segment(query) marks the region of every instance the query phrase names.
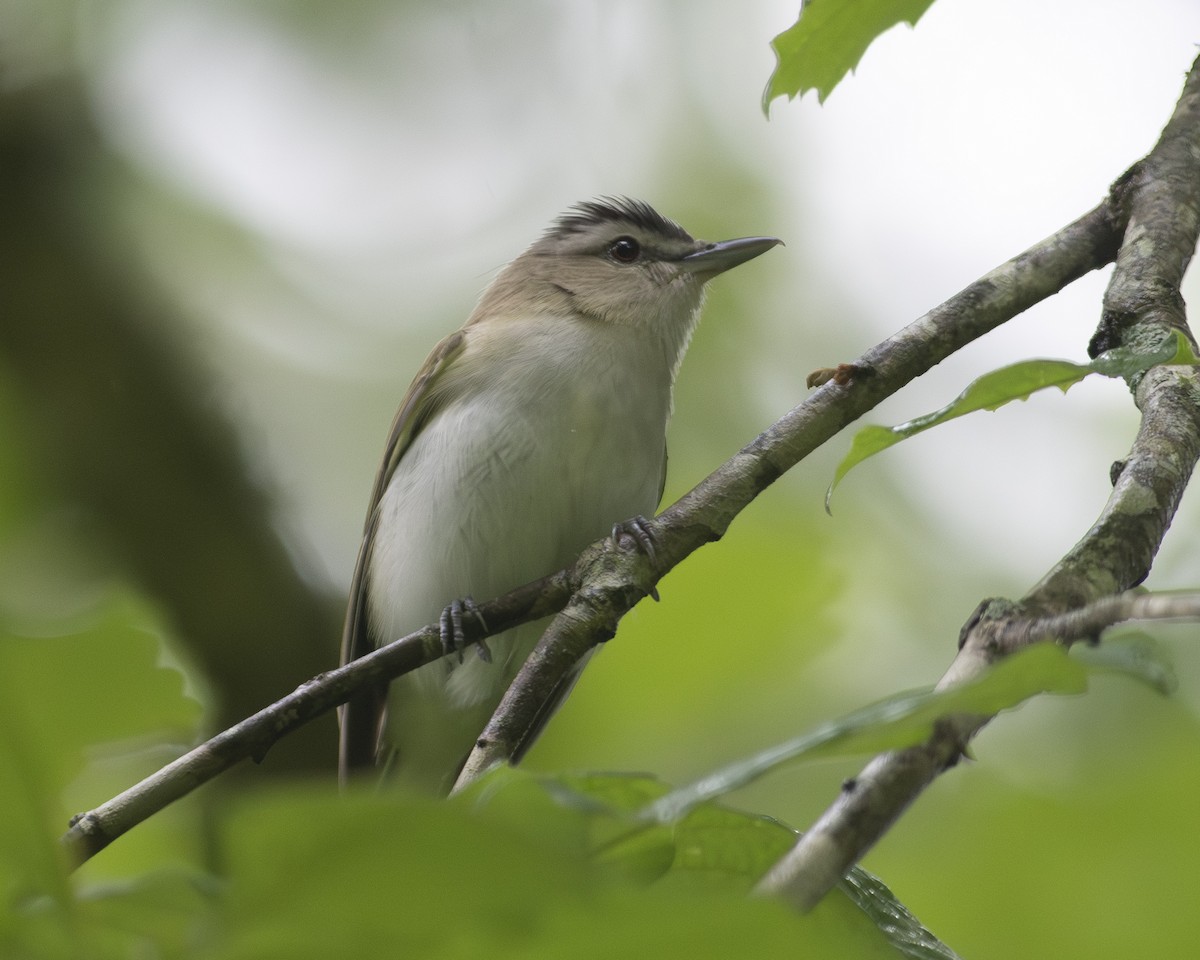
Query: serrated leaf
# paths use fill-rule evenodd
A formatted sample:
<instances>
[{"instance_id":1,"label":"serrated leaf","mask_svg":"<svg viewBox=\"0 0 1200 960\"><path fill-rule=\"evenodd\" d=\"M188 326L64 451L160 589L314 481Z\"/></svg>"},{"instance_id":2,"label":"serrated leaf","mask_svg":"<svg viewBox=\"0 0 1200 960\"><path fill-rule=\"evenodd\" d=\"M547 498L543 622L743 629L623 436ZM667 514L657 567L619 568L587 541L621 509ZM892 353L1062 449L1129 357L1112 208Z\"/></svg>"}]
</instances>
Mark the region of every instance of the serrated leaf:
<instances>
[{"instance_id":1,"label":"serrated leaf","mask_svg":"<svg viewBox=\"0 0 1200 960\"><path fill-rule=\"evenodd\" d=\"M763 95L763 108L766 113L772 100L780 96L795 97L809 90L815 90L821 103L847 73L855 69L865 51L877 36L901 22L914 26L934 0L805 0L796 23L771 41L777 62Z\"/></svg>"},{"instance_id":2,"label":"serrated leaf","mask_svg":"<svg viewBox=\"0 0 1200 960\"><path fill-rule=\"evenodd\" d=\"M896 695L818 726L815 730L718 770L688 786L672 792L646 806L638 815L648 821L675 822L697 805L729 793L782 766L801 759L874 753L915 745L928 739L938 718L952 714L990 715L1014 706L1039 693L1080 693L1086 689L1087 670L1057 645L1046 643L1032 646L1001 661L972 683L941 690L923 690Z\"/></svg>"},{"instance_id":3,"label":"serrated leaf","mask_svg":"<svg viewBox=\"0 0 1200 960\"><path fill-rule=\"evenodd\" d=\"M826 508L828 512L833 492L850 470L868 458L902 441L941 424L979 410L993 411L1015 400L1024 400L1039 390L1056 387L1064 392L1089 375L1098 374L1113 378L1129 378L1159 364L1194 365L1198 362L1186 338L1177 330L1150 350L1116 348L1085 364L1058 359L1037 359L1018 362L985 374L974 381L950 403L940 409L892 427L868 425L860 429L853 438L850 449L838 466L826 495Z\"/></svg>"}]
</instances>

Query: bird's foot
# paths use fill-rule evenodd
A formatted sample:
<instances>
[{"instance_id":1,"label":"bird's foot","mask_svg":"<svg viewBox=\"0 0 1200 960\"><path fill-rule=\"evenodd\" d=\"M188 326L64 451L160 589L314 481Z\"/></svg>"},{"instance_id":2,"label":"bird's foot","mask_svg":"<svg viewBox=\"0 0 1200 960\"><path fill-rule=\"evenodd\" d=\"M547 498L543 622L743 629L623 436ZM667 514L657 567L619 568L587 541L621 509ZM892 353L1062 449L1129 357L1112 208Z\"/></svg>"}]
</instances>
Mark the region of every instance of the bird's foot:
<instances>
[{"instance_id":1,"label":"bird's foot","mask_svg":"<svg viewBox=\"0 0 1200 960\"><path fill-rule=\"evenodd\" d=\"M457 653L459 664L463 662L465 649L468 645L467 627L464 620L471 617L485 633L489 628L474 599L467 595L450 603L443 611L439 620L439 624L442 647L446 655ZM482 638L474 644L478 655L484 662L491 663L492 656L485 642Z\"/></svg>"},{"instance_id":2,"label":"bird's foot","mask_svg":"<svg viewBox=\"0 0 1200 960\"><path fill-rule=\"evenodd\" d=\"M652 567L657 570L657 554L655 536L645 517L639 515L628 520L616 523L612 526L611 537L612 541L619 549L622 536L627 536L631 538L638 549L645 554ZM659 598L656 586L650 586L649 596L657 602Z\"/></svg>"}]
</instances>

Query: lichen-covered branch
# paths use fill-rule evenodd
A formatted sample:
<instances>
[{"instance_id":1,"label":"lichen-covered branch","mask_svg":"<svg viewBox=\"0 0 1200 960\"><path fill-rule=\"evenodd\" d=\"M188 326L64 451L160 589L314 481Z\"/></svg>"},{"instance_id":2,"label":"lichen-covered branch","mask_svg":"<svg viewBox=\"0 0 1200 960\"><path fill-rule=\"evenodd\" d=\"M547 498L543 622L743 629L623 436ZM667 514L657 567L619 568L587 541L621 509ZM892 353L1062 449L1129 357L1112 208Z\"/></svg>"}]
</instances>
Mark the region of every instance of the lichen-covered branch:
<instances>
[{"instance_id":1,"label":"lichen-covered branch","mask_svg":"<svg viewBox=\"0 0 1200 960\"><path fill-rule=\"evenodd\" d=\"M654 539L655 567L636 551L596 568L597 574L583 576L583 591L548 631L515 680L463 770L457 786L462 787L494 763L508 761L542 720L546 695L568 682L582 655L611 636L621 616L653 588L658 579L702 545L720 538L736 516L773 482L850 423L957 350L1112 259L1123 227L1118 206L1107 200L1077 220L997 268L840 370L849 373L827 382L646 526Z\"/></svg>"},{"instance_id":2,"label":"lichen-covered branch","mask_svg":"<svg viewBox=\"0 0 1200 960\"><path fill-rule=\"evenodd\" d=\"M555 621L499 708L478 755L469 759L467 776L512 756L541 717L546 695L564 681L588 649L609 637L621 616L653 588L658 579L702 545L721 536L737 513L781 474L872 407L964 345L1113 258L1120 222L1108 201L1001 266L870 351L852 365L858 378L848 387L832 383L818 390L649 524L655 539L656 567L639 551L608 550L601 543L588 549L575 567L481 607L491 634L562 609L572 595L576 597L562 619ZM207 742L117 797L77 818L62 840L73 863L83 862L136 824L242 760L261 755L284 734L343 702L361 686L389 680L439 655L434 624L342 669L322 675L292 694Z\"/></svg>"},{"instance_id":3,"label":"lichen-covered branch","mask_svg":"<svg viewBox=\"0 0 1200 960\"><path fill-rule=\"evenodd\" d=\"M1200 454L1200 393L1193 368L1155 367L1131 384L1143 420L1128 458L1114 469L1114 489L1098 520L1073 549L1018 603L1002 600L986 601L963 630L960 651L938 685L947 686L974 678L994 660L1026 644L1047 638L1056 624L1064 629L1064 642L1079 638L1064 628L1084 625L1102 609L1100 602L1139 583L1148 572ZM1200 58L1193 65L1175 111L1153 151L1114 186L1113 202L1127 221L1100 323L1089 349L1094 353L1116 346L1155 343L1171 329L1188 330L1178 286L1200 236ZM837 799L760 884L759 891L782 896L803 911L813 907L939 774L957 761L969 740L990 717L945 717L926 744L877 756L857 777L847 781Z\"/></svg>"}]
</instances>

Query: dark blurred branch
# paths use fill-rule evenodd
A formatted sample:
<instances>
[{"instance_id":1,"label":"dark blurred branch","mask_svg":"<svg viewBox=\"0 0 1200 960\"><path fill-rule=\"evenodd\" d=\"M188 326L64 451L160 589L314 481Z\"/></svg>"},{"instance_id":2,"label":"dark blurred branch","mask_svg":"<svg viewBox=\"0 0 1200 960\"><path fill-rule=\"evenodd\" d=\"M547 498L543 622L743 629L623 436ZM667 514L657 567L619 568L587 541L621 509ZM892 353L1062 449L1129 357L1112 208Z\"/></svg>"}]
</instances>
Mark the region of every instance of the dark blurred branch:
<instances>
[{"instance_id":1,"label":"dark blurred branch","mask_svg":"<svg viewBox=\"0 0 1200 960\"><path fill-rule=\"evenodd\" d=\"M974 679L997 658L1047 636L1046 626L1063 628L1062 642L1076 641L1091 618L1110 613L1102 601L1139 583L1147 574L1200 454L1200 390L1195 369L1185 367L1155 367L1131 384L1143 420L1128 458L1114 469L1114 489L1100 517L1074 548L1018 603L1002 600L986 601L963 629L960 652L938 685L943 687ZM1175 111L1154 149L1114 186L1113 202L1127 220L1113 276L1105 296L1102 321L1090 347L1093 353L1119 345L1157 343L1173 329L1187 329L1179 287L1200 233L1200 58L1192 68ZM968 741L992 718L956 716L943 718L931 740L915 748L882 754L845 785L838 798L760 885L760 891L781 896L801 909L810 909L883 834L932 781L960 757Z\"/></svg>"},{"instance_id":2,"label":"dark blurred branch","mask_svg":"<svg viewBox=\"0 0 1200 960\"><path fill-rule=\"evenodd\" d=\"M129 176L93 131L80 87L63 81L6 93L0 103L0 297L0 361L14 380L41 459L35 467L54 495L82 508L83 526L163 607L218 696L216 723L224 728L331 664L335 657L340 607L301 578L271 524L270 498L250 480L233 430L214 404L213 389L179 345L183 325L144 275L110 215L112 177ZM288 742L272 759L272 766L333 769L336 746L332 721Z\"/></svg>"}]
</instances>

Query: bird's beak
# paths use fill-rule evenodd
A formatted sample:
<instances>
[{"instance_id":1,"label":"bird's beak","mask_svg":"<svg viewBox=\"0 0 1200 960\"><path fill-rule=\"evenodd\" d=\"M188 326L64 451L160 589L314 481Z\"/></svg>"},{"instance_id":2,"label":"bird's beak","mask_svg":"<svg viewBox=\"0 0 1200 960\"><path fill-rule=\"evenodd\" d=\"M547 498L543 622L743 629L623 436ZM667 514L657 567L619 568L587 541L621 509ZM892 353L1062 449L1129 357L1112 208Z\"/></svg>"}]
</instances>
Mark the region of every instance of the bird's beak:
<instances>
[{"instance_id":1,"label":"bird's beak","mask_svg":"<svg viewBox=\"0 0 1200 960\"><path fill-rule=\"evenodd\" d=\"M707 279L761 255L773 247L783 243L778 238L768 237L749 237L704 244L700 249L683 257L679 262L683 269Z\"/></svg>"}]
</instances>

